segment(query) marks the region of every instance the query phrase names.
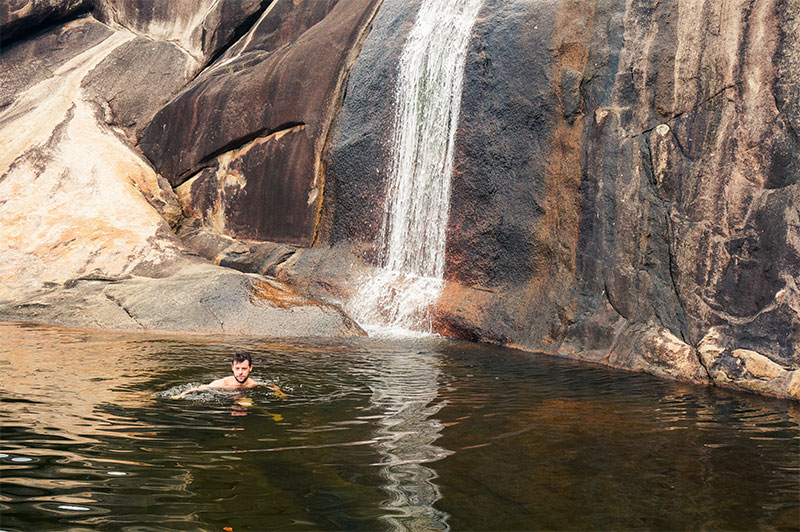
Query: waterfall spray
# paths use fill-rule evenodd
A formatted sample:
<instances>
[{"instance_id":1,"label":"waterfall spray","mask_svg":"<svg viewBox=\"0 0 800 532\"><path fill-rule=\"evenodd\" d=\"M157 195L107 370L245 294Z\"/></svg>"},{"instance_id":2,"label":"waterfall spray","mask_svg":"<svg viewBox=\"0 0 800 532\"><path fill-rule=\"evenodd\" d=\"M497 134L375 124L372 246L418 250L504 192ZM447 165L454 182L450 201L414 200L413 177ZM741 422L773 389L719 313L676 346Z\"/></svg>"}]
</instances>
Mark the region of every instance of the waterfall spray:
<instances>
[{"instance_id":1,"label":"waterfall spray","mask_svg":"<svg viewBox=\"0 0 800 532\"><path fill-rule=\"evenodd\" d=\"M454 139L457 127L463 83L463 72L470 32L478 13L482 0L423 0L414 25L407 39L400 57L394 103L395 111L391 164L382 225L380 267L363 285L358 295L348 305L349 312L368 330L398 330L431 332L430 306L438 297L442 286L445 260L446 228L448 219Z\"/></svg>"}]
</instances>

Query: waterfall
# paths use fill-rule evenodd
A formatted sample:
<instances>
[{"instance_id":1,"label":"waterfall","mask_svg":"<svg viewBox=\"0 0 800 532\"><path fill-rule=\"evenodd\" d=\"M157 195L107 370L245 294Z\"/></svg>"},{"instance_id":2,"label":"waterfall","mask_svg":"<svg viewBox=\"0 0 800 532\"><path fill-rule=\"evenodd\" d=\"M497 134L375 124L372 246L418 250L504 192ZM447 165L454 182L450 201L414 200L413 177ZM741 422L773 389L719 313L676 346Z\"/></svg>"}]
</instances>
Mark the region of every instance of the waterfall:
<instances>
[{"instance_id":1,"label":"waterfall","mask_svg":"<svg viewBox=\"0 0 800 532\"><path fill-rule=\"evenodd\" d=\"M348 310L368 331L397 330L431 332L430 306L437 300L442 287L445 261L446 228L448 219L454 139L458 120L463 83L463 72L470 32L478 13L482 0L423 0L415 22L406 41L399 61L398 78L394 96L395 114L392 141L392 155L381 235L380 268L363 283L360 292L348 305Z\"/></svg>"}]
</instances>

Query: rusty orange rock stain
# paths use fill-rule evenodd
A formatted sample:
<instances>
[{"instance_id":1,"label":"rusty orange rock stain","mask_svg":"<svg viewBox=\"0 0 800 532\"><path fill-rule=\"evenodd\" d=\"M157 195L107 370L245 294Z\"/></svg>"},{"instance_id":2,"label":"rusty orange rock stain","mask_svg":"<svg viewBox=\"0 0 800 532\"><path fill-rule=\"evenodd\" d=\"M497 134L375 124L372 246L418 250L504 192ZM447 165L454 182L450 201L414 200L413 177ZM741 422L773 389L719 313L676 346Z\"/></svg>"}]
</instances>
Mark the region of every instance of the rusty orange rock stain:
<instances>
[{"instance_id":1,"label":"rusty orange rock stain","mask_svg":"<svg viewBox=\"0 0 800 532\"><path fill-rule=\"evenodd\" d=\"M569 286L575 282L576 262L580 222L580 203L579 190L582 172L583 136L583 113L581 109L571 123L565 117L559 120L550 139L551 155L546 164L546 194L543 202L545 215L534 231L534 237L543 256L537 259L543 266L537 275L532 278L526 291L545 301L552 301L554 305L550 312L557 312L561 324L571 323L577 311L577 303L562 290L553 291L555 286ZM566 67L584 73L589 53L589 42L594 16L594 7L575 0L562 0L559 6L553 45L555 52L553 71L553 90L563 99L561 88L561 78ZM544 345L558 340L561 331L553 329L540 339Z\"/></svg>"},{"instance_id":2,"label":"rusty orange rock stain","mask_svg":"<svg viewBox=\"0 0 800 532\"><path fill-rule=\"evenodd\" d=\"M319 304L295 292L288 287L265 280L255 280L252 284L252 291L250 300L253 304L264 303L269 303L276 307L284 309L293 307L306 306L314 304L319 305Z\"/></svg>"}]
</instances>

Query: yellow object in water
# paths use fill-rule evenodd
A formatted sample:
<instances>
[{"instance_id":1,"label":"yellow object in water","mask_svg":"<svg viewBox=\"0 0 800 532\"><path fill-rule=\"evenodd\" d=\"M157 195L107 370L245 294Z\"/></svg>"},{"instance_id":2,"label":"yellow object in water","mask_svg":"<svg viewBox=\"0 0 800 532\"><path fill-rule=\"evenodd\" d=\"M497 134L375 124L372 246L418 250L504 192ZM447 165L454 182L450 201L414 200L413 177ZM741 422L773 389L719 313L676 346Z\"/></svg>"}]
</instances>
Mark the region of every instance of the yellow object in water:
<instances>
[{"instance_id":1,"label":"yellow object in water","mask_svg":"<svg viewBox=\"0 0 800 532\"><path fill-rule=\"evenodd\" d=\"M236 402L238 405L248 407L253 406L253 400L249 398L245 398L241 399Z\"/></svg>"}]
</instances>

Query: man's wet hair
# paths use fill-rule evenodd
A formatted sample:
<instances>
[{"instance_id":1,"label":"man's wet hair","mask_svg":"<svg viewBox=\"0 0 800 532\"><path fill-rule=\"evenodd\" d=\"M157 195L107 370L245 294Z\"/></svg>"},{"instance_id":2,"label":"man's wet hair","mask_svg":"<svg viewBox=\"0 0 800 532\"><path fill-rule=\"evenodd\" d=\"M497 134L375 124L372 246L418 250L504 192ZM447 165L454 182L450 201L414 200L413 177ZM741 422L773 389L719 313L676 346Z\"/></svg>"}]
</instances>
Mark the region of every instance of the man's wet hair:
<instances>
[{"instance_id":1,"label":"man's wet hair","mask_svg":"<svg viewBox=\"0 0 800 532\"><path fill-rule=\"evenodd\" d=\"M239 363L247 361L251 367L253 363L251 356L248 352L241 351L234 354L232 358L232 363Z\"/></svg>"}]
</instances>

